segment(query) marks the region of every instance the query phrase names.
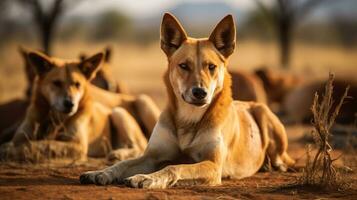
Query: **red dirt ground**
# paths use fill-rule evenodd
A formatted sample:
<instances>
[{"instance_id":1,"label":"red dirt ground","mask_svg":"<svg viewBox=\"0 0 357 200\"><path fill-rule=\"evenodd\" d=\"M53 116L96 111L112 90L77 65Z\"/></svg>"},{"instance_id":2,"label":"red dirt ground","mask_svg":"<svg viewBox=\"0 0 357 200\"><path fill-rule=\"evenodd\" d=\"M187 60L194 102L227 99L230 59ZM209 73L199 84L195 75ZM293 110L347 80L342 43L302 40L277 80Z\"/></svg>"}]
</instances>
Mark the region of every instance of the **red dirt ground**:
<instances>
[{"instance_id":1,"label":"red dirt ground","mask_svg":"<svg viewBox=\"0 0 357 200\"><path fill-rule=\"evenodd\" d=\"M355 170L348 176L352 181L352 188L341 192L337 191L331 191L327 192L319 189L308 187L298 187L294 185L300 173L294 172L280 173L276 172L266 173L258 173L251 177L240 180L224 180L221 186L210 187L206 186L178 187L169 189L151 190L126 188L128 187L117 185L107 186L85 185L80 185L78 180L79 174L85 171L92 170L105 167L105 161L96 159L90 159L87 163L66 164L53 162L49 164L36 164L0 163L0 199L107 199L122 199L126 200L133 199L198 199L357 199L357 178ZM295 159L303 157L304 153L304 145L298 142L298 134L292 134L295 136L290 138L291 143L289 152ZM346 155L355 161L357 155ZM303 165L303 159L298 159L298 165ZM295 129L289 129L293 132ZM339 155L338 151L335 155Z\"/></svg>"}]
</instances>

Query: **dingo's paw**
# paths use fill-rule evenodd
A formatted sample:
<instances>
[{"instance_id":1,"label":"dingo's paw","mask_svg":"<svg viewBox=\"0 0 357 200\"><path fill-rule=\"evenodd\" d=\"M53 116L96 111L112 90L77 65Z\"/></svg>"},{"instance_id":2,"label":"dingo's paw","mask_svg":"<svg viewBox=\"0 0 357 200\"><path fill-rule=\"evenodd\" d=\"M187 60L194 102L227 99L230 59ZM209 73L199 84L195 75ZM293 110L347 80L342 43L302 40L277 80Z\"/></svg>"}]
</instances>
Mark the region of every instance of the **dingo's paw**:
<instances>
[{"instance_id":1,"label":"dingo's paw","mask_svg":"<svg viewBox=\"0 0 357 200\"><path fill-rule=\"evenodd\" d=\"M126 185L132 187L137 188L156 189L163 189L167 187L168 185L164 179L157 177L149 175L139 174L125 179L124 182Z\"/></svg>"},{"instance_id":2,"label":"dingo's paw","mask_svg":"<svg viewBox=\"0 0 357 200\"><path fill-rule=\"evenodd\" d=\"M89 184L106 185L110 184L113 182L113 178L109 173L102 171L88 171L90 172L86 172L80 175L80 183L83 184Z\"/></svg>"}]
</instances>

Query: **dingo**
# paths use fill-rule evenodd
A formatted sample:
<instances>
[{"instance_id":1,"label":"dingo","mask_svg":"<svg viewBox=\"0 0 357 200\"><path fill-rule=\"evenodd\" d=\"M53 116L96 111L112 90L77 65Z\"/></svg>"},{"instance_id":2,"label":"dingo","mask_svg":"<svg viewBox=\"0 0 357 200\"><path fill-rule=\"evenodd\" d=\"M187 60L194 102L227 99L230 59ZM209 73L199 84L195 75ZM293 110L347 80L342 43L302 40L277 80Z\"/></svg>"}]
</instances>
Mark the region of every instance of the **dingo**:
<instances>
[{"instance_id":1,"label":"dingo","mask_svg":"<svg viewBox=\"0 0 357 200\"><path fill-rule=\"evenodd\" d=\"M15 133L17 128L24 118L25 117L26 109L30 103L31 95L33 89L33 85L36 75L33 68L28 60L28 49L19 46L19 52L24 62L24 69L27 81L26 98L22 99L17 99L4 104L0 105L0 113L3 120L0 121L0 144L7 142L12 138ZM112 51L110 47L105 48L104 59L95 77L91 81L92 84L96 86L105 90L117 93L124 94L129 94L129 90L126 84L121 81L116 81L113 75L110 64L111 54ZM87 55L81 54L80 59L81 61L85 60L86 56Z\"/></svg>"},{"instance_id":2,"label":"dingo","mask_svg":"<svg viewBox=\"0 0 357 200\"><path fill-rule=\"evenodd\" d=\"M25 142L31 140L37 145L45 145L45 142L41 143L40 139L52 139L56 141L66 141L57 151L62 153L73 149L74 145L81 159L87 156L103 156L107 152L102 143L109 142L114 149L121 148L112 152L111 157L119 159L125 159L137 156L142 153L146 146L146 139L140 127L142 127L148 138L159 116L159 110L149 97L143 96L136 97L128 95L111 93L103 90L94 86L89 83L99 69L103 58L103 53L99 53L80 62L76 61L65 61L60 59L52 58L37 52L28 52L28 61L34 68L37 75L34 84L34 88L30 105L27 111L25 119L16 132L11 142L6 147L9 155L17 156L12 153L17 152L16 148ZM52 145L56 145L53 141Z\"/></svg>"},{"instance_id":3,"label":"dingo","mask_svg":"<svg viewBox=\"0 0 357 200\"><path fill-rule=\"evenodd\" d=\"M168 104L155 127L143 156L135 159L120 162L103 170L87 172L80 176L80 182L84 184L93 183L103 185L115 182L123 182L132 187L149 188L163 188L183 184L202 184L215 185L220 184L222 177L242 178L252 175L257 172L262 165L266 155L270 158L274 166L282 170L295 162L287 154L288 142L284 127L276 116L270 111L266 105L259 103L233 101L231 95L231 78L226 68L228 58L233 53L235 46L235 25L231 15L226 16L216 27L208 39L196 39L188 37L176 18L170 14L165 14L161 26L161 47L168 57L168 68L164 78L169 98Z\"/></svg>"},{"instance_id":4,"label":"dingo","mask_svg":"<svg viewBox=\"0 0 357 200\"><path fill-rule=\"evenodd\" d=\"M253 101L263 103L267 103L267 95L262 82L255 74L242 71L243 70L238 70L234 71L229 71L230 76L231 74L232 84L232 95L234 100L247 101Z\"/></svg>"}]
</instances>

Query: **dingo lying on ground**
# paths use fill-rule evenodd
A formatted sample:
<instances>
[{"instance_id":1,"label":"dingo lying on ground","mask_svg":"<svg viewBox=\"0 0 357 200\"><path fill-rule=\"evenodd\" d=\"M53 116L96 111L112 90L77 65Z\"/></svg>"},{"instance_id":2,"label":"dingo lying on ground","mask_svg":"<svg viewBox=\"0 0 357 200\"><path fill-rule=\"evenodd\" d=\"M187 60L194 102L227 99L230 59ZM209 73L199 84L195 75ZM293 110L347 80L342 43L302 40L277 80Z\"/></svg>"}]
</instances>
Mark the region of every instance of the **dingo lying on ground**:
<instances>
[{"instance_id":1,"label":"dingo lying on ground","mask_svg":"<svg viewBox=\"0 0 357 200\"><path fill-rule=\"evenodd\" d=\"M313 103L315 92L321 97L325 91L326 81L317 80L309 82L300 85L286 95L286 97L283 102L283 111L287 114L286 121L293 123L305 123L310 124L313 117L311 110L311 106ZM333 90L332 97L334 101L332 104L332 110L334 110L338 104L340 99L343 95L347 87L349 87L348 94L348 98L345 99L342 106L336 119L336 124L346 124L344 125L353 124L357 124L357 80L349 77L341 77L337 76L333 83Z\"/></svg>"},{"instance_id":2,"label":"dingo lying on ground","mask_svg":"<svg viewBox=\"0 0 357 200\"><path fill-rule=\"evenodd\" d=\"M145 148L147 142L145 136L149 137L159 116L159 110L150 98L144 95L137 97L129 95L111 93L96 87L89 83L99 69L103 58L103 53L99 53L80 62L76 61L65 61L60 59L52 58L37 52L29 52L28 57L29 62L35 69L37 75L30 105L27 111L25 119L17 130L11 142L1 148L2 158L7 157L11 159L20 160L26 156L16 154L22 151L24 144L30 144L32 150L45 154L46 149L53 149L52 156L68 154L77 158L86 158L86 156L104 156L109 149L117 149L110 154L111 158L124 159L135 157L141 154ZM48 144L48 140L54 141Z\"/></svg>"},{"instance_id":3,"label":"dingo lying on ground","mask_svg":"<svg viewBox=\"0 0 357 200\"><path fill-rule=\"evenodd\" d=\"M208 39L196 39L188 37L179 22L171 14L165 14L161 26L161 47L168 57L168 68L164 78L169 98L168 104L155 127L144 154L139 158L123 161L102 170L86 172L80 176L80 183L85 184L93 183L103 185L119 182L123 182L132 187L149 188L165 188L171 186L183 184L202 184L215 185L220 184L222 177L242 178L253 175L260 169L267 154L274 166L283 171L294 162L287 153L288 142L284 127L279 120L269 109L266 105L260 103L233 101L231 94L231 78L226 68L228 57L233 53L235 46L235 25L231 15L226 16L216 27Z\"/></svg>"},{"instance_id":4,"label":"dingo lying on ground","mask_svg":"<svg viewBox=\"0 0 357 200\"><path fill-rule=\"evenodd\" d=\"M0 112L2 119L0 122L0 145L11 140L15 133L17 128L24 118L26 113L26 109L30 103L34 80L36 75L33 68L28 60L28 49L19 46L19 52L24 62L24 70L26 77L27 81L26 94L26 98L13 100L6 103L0 105ZM110 47L106 47L104 54L104 60L95 76L91 81L92 84L96 86L105 90L117 93L125 94L129 94L129 91L127 85L120 81L115 80L111 68L110 63L112 51ZM84 61L87 55L81 54L80 59Z\"/></svg>"},{"instance_id":5,"label":"dingo lying on ground","mask_svg":"<svg viewBox=\"0 0 357 200\"><path fill-rule=\"evenodd\" d=\"M267 103L267 95L262 82L255 74L242 71L243 70L238 70L234 71L229 72L231 76L232 82L232 95L234 100L247 101L253 101L263 103Z\"/></svg>"},{"instance_id":6,"label":"dingo lying on ground","mask_svg":"<svg viewBox=\"0 0 357 200\"><path fill-rule=\"evenodd\" d=\"M295 74L290 73L271 69L263 66L255 70L255 73L259 78L262 82L267 95L267 104L277 112L281 112L281 105L288 94L304 82L303 78Z\"/></svg>"}]
</instances>

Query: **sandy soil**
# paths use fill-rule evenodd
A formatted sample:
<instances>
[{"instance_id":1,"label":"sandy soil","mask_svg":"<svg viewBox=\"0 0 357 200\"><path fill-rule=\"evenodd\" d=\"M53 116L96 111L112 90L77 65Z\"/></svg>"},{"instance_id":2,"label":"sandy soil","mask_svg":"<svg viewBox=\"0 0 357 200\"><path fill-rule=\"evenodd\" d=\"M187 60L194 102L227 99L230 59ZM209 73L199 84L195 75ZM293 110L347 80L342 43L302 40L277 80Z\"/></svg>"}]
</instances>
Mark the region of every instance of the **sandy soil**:
<instances>
[{"instance_id":1,"label":"sandy soil","mask_svg":"<svg viewBox=\"0 0 357 200\"><path fill-rule=\"evenodd\" d=\"M107 163L102 159L89 159L89 161L84 163L64 163L55 162L39 164L0 163L0 199L186 199L290 199L357 199L357 180L356 169L348 175L352 182L352 187L345 191L340 191L327 192L317 188L296 186L297 180L301 173L295 172L280 173L276 172L264 173L260 172L251 177L240 180L223 180L223 185L212 187L204 186L178 187L162 190L149 190L128 188L121 185L102 186L90 185L80 185L78 178L79 174L85 171L106 167ZM289 139L291 143L289 153L298 161L297 166L300 167L304 165L304 145L300 139L304 132L306 132L309 128L297 126L288 129L290 135ZM355 160L355 155L344 153L343 155ZM333 153L336 156L340 155L340 150ZM356 163L352 163L352 168L356 167ZM340 159L340 165L343 159Z\"/></svg>"},{"instance_id":2,"label":"sandy soil","mask_svg":"<svg viewBox=\"0 0 357 200\"><path fill-rule=\"evenodd\" d=\"M275 172L269 173L258 173L252 177L241 180L224 180L222 185L213 187L203 186L181 187L162 190L156 190L134 189L118 185L107 186L85 185L80 185L78 179L78 175L82 172L89 170L97 169L98 166L79 165L55 166L35 166L12 164L4 164L0 166L0 189L1 199L320 199L324 198L331 199L357 199L357 187L343 192L328 192L317 190L313 188L291 186L296 180L300 173L279 173Z\"/></svg>"}]
</instances>

